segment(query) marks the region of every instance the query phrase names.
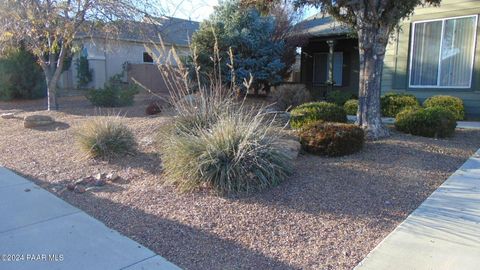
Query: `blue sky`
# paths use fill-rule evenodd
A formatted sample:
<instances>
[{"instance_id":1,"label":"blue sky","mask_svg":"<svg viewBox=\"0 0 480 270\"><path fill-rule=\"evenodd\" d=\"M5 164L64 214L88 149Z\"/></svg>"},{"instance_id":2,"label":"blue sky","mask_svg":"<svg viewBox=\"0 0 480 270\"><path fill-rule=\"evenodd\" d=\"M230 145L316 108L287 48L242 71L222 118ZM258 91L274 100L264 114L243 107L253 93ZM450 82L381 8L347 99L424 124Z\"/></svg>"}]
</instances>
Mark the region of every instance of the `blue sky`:
<instances>
[{"instance_id":1,"label":"blue sky","mask_svg":"<svg viewBox=\"0 0 480 270\"><path fill-rule=\"evenodd\" d=\"M174 0L166 4L162 2L165 15L169 16L176 17L198 21L205 19L213 12L213 7L218 4L218 0ZM314 9L309 9L305 11L305 17L312 15L316 12Z\"/></svg>"}]
</instances>

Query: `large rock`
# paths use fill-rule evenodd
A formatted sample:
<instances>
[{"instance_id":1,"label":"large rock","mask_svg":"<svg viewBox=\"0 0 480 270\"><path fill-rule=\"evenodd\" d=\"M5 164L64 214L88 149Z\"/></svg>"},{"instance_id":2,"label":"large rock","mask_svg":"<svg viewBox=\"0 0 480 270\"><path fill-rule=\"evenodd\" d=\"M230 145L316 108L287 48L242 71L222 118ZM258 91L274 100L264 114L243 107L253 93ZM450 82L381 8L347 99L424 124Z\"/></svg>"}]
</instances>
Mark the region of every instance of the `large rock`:
<instances>
[{"instance_id":1,"label":"large rock","mask_svg":"<svg viewBox=\"0 0 480 270\"><path fill-rule=\"evenodd\" d=\"M13 113L4 113L0 115L1 118L6 119L11 119L15 118L15 114Z\"/></svg>"},{"instance_id":2,"label":"large rock","mask_svg":"<svg viewBox=\"0 0 480 270\"><path fill-rule=\"evenodd\" d=\"M278 145L280 150L288 157L293 160L297 158L299 154L301 149L301 145L299 141L297 139L287 138L283 138L278 141L277 145Z\"/></svg>"},{"instance_id":3,"label":"large rock","mask_svg":"<svg viewBox=\"0 0 480 270\"><path fill-rule=\"evenodd\" d=\"M54 123L55 122L53 118L49 116L45 115L29 115L31 116L26 116L24 119L24 127L26 128L30 128L42 126L50 125Z\"/></svg>"},{"instance_id":4,"label":"large rock","mask_svg":"<svg viewBox=\"0 0 480 270\"><path fill-rule=\"evenodd\" d=\"M270 107L265 110L265 118L268 122L272 122L275 126L291 128L290 127L289 123L290 119L290 113L285 111L277 110L273 107Z\"/></svg>"}]
</instances>

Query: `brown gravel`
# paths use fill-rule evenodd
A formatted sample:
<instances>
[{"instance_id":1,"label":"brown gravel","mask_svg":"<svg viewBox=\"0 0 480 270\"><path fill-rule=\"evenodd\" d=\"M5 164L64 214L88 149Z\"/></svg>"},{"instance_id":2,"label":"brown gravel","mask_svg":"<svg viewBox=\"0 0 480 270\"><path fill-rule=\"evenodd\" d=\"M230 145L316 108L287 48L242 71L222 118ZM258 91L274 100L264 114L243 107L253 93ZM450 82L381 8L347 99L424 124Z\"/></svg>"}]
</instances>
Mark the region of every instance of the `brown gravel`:
<instances>
[{"instance_id":1,"label":"brown gravel","mask_svg":"<svg viewBox=\"0 0 480 270\"><path fill-rule=\"evenodd\" d=\"M156 129L160 129L169 116L144 117L145 100L138 101L137 105L121 112L126 114L125 123L133 129L140 145L140 153L109 162L85 160L79 155L73 139L74 127L93 114L119 113L110 111L97 112L81 99L62 100L61 112L51 114L60 122L52 127L28 130L23 128L21 119L0 120L0 164L26 176L115 229L150 248L167 259L185 269L351 269L475 151L480 145L480 131L459 130L453 139L437 140L395 133L388 139L367 143L363 152L341 158L324 158L305 154L296 161L296 173L280 186L254 195L224 198L202 193L178 194L170 187L162 187L161 161L151 142ZM80 194L65 190L66 184L79 178L113 170L123 178L100 189ZM19 117L37 111L42 101L18 103L0 103L0 113L13 109L25 109Z\"/></svg>"}]
</instances>

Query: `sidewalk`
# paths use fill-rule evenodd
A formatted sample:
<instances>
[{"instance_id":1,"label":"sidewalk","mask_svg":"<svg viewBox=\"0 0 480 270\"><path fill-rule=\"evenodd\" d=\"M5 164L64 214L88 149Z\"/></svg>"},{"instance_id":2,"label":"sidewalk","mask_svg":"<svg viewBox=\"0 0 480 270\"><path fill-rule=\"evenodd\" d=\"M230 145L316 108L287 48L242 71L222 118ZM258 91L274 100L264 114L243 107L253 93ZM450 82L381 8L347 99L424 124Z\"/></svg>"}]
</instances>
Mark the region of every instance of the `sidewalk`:
<instances>
[{"instance_id":1,"label":"sidewalk","mask_svg":"<svg viewBox=\"0 0 480 270\"><path fill-rule=\"evenodd\" d=\"M397 270L408 270L412 269L421 270L469 270L479 269L480 265L480 150L467 161L402 223L369 254L355 269L360 270L375 270L382 269Z\"/></svg>"},{"instance_id":2,"label":"sidewalk","mask_svg":"<svg viewBox=\"0 0 480 270\"><path fill-rule=\"evenodd\" d=\"M457 128L468 129L480 129L480 122L474 121L457 121ZM385 124L394 124L395 120L394 118L386 117L382 117L382 122ZM348 120L354 122L356 121L356 116L354 115L348 115Z\"/></svg>"},{"instance_id":3,"label":"sidewalk","mask_svg":"<svg viewBox=\"0 0 480 270\"><path fill-rule=\"evenodd\" d=\"M0 270L66 269L64 270L86 269L118 270L123 269L133 270L140 269L163 269L167 270L180 269L155 253L132 240L105 226L104 224L46 191L29 181L0 166Z\"/></svg>"}]
</instances>

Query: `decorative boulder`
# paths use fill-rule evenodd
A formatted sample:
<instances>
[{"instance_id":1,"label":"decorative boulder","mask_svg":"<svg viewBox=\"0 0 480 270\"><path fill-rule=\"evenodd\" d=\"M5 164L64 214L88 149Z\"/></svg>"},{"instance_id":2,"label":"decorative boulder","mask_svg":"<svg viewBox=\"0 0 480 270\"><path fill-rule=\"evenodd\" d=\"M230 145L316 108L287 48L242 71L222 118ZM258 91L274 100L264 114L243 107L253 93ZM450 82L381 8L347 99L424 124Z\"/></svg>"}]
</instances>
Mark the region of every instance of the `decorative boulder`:
<instances>
[{"instance_id":1,"label":"decorative boulder","mask_svg":"<svg viewBox=\"0 0 480 270\"><path fill-rule=\"evenodd\" d=\"M10 119L15 118L15 114L13 113L4 113L0 115L1 118L6 119Z\"/></svg>"},{"instance_id":2,"label":"decorative boulder","mask_svg":"<svg viewBox=\"0 0 480 270\"><path fill-rule=\"evenodd\" d=\"M145 113L148 115L153 115L161 113L161 109L160 105L156 102L151 102L146 108Z\"/></svg>"},{"instance_id":3,"label":"decorative boulder","mask_svg":"<svg viewBox=\"0 0 480 270\"><path fill-rule=\"evenodd\" d=\"M29 115L31 116L26 116L24 119L24 127L27 128L32 128L42 126L50 125L54 123L55 122L53 118L49 116L43 115Z\"/></svg>"},{"instance_id":4,"label":"decorative boulder","mask_svg":"<svg viewBox=\"0 0 480 270\"><path fill-rule=\"evenodd\" d=\"M283 139L278 142L278 144L282 152L288 157L292 160L296 159L298 156L301 149L301 144L298 140L290 139Z\"/></svg>"}]
</instances>

